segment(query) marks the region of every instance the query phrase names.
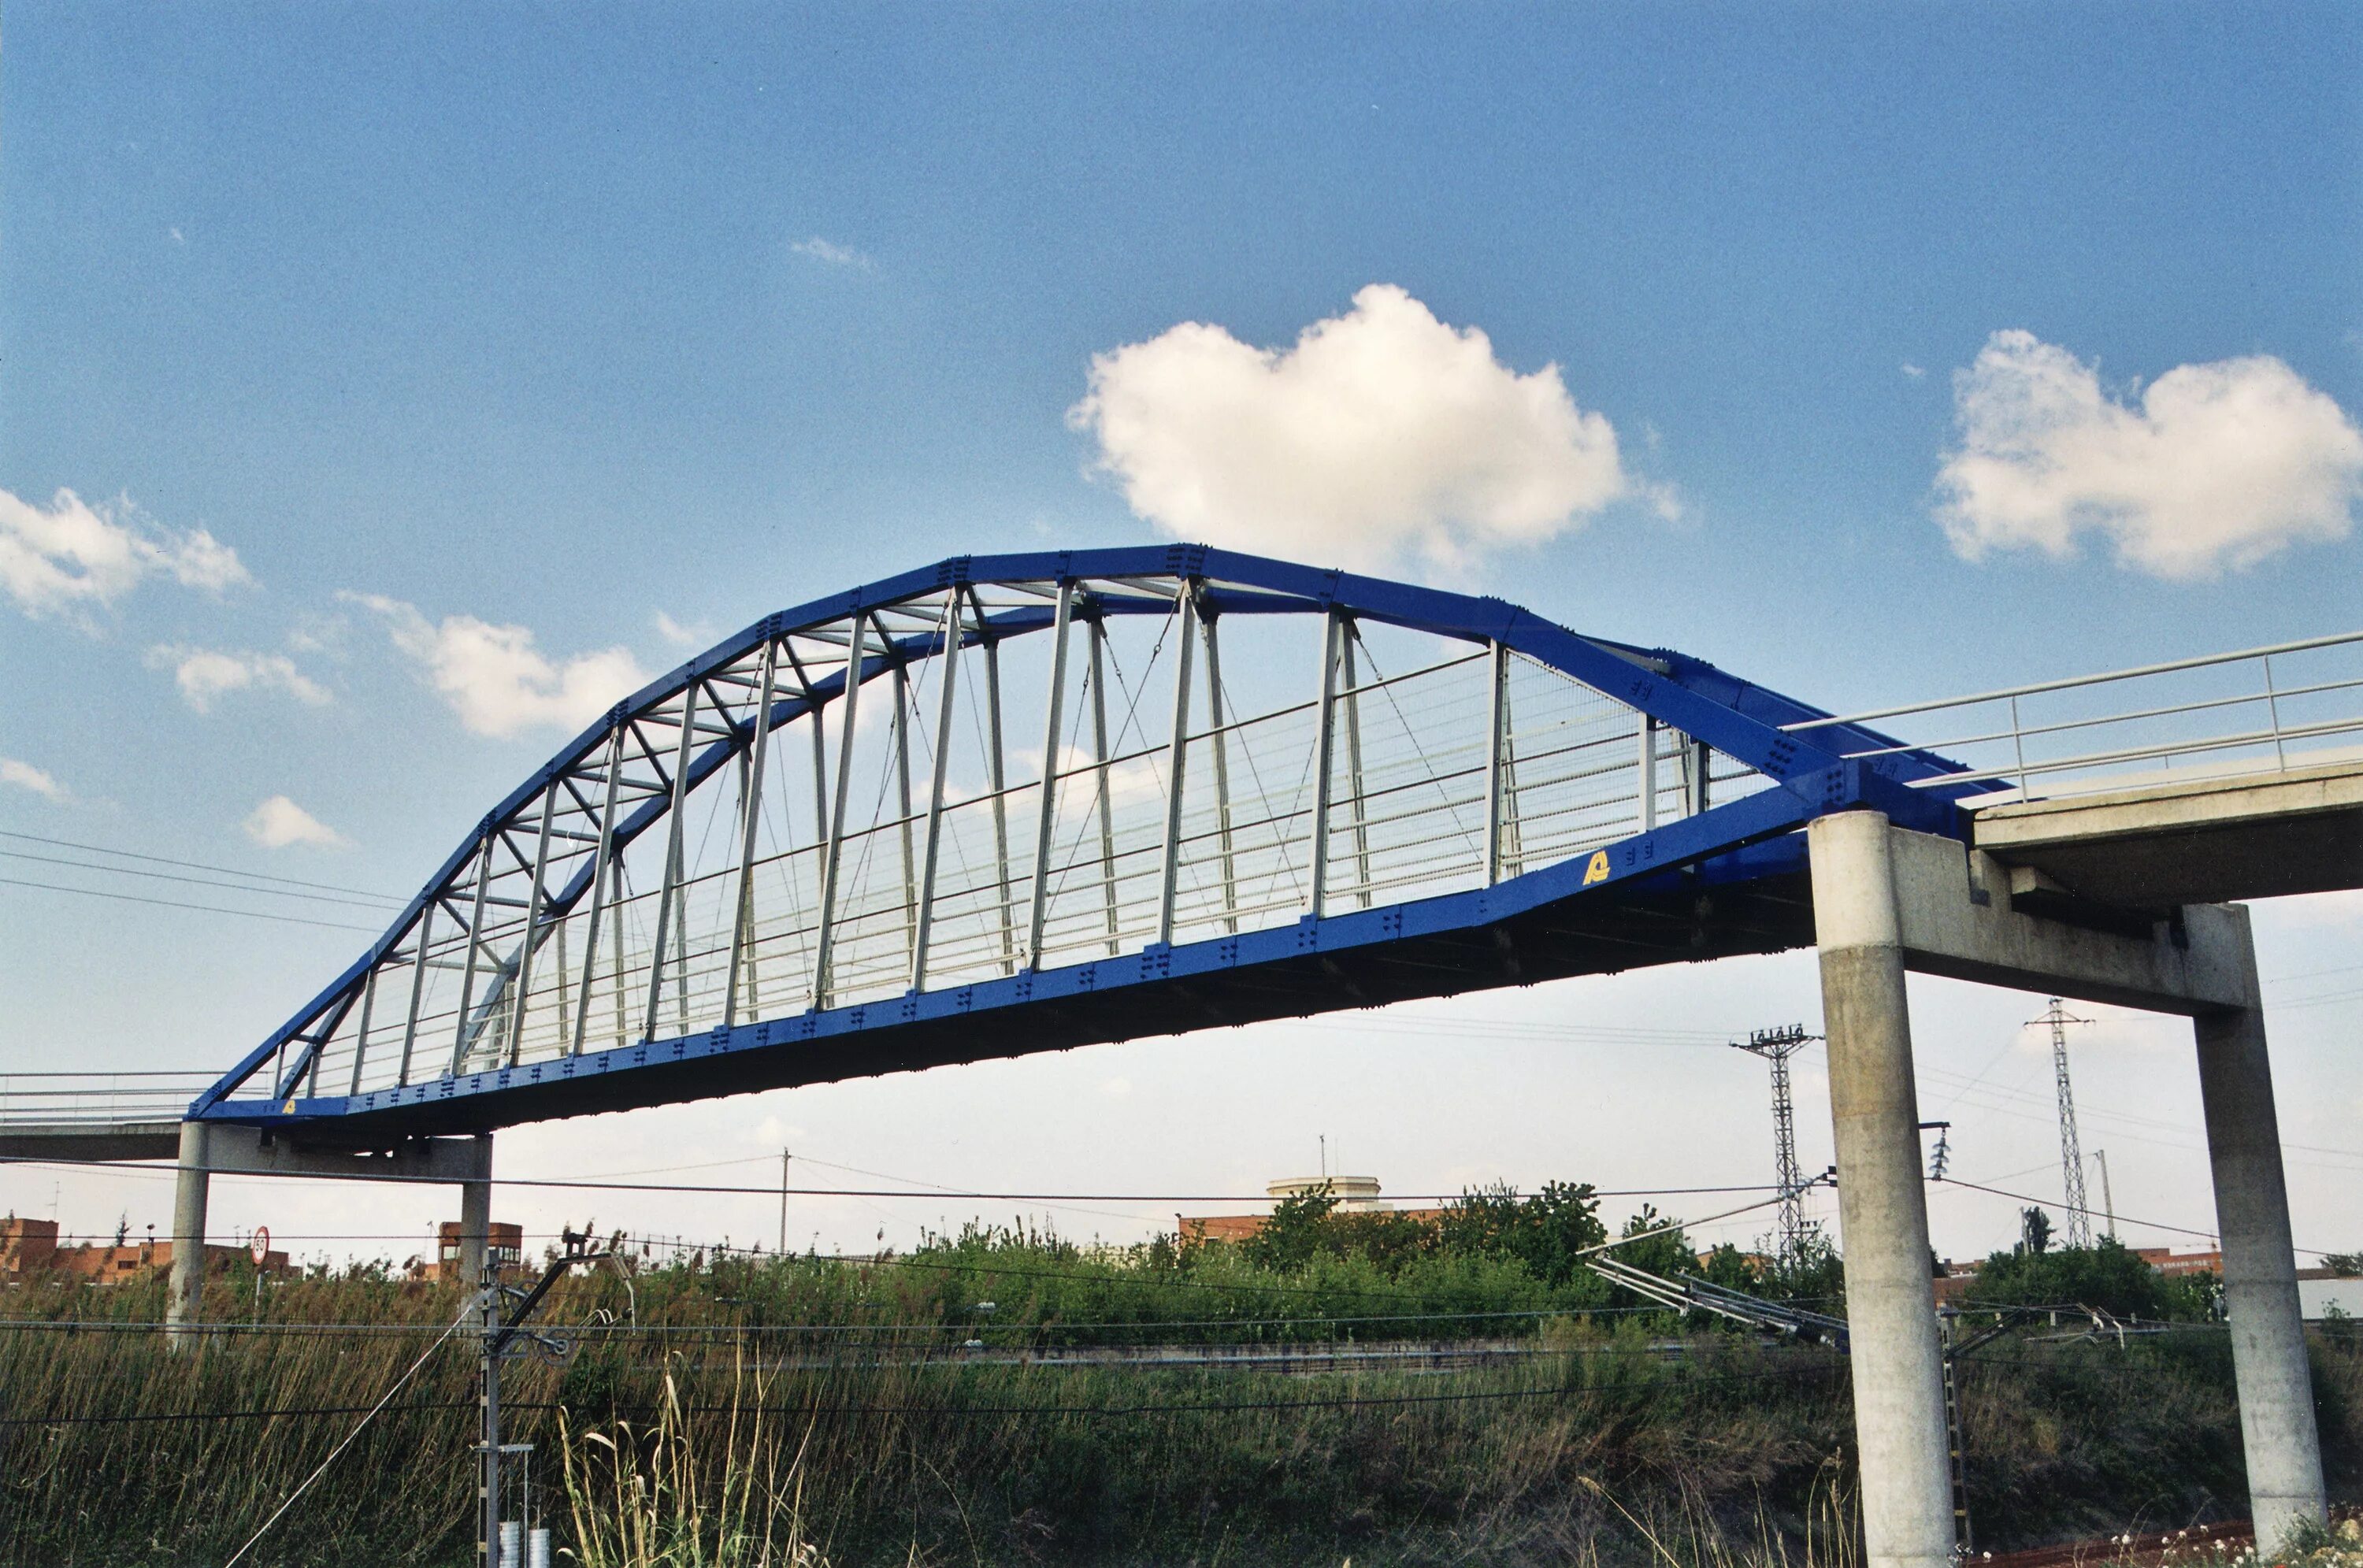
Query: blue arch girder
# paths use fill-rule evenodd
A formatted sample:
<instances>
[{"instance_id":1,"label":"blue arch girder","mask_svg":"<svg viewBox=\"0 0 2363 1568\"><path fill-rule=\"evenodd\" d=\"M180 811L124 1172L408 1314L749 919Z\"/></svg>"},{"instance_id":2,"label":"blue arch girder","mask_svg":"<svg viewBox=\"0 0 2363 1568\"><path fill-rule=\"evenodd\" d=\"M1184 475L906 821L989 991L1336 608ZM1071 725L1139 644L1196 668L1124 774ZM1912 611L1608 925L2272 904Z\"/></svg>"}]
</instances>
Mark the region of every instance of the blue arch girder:
<instances>
[{"instance_id":1,"label":"blue arch girder","mask_svg":"<svg viewBox=\"0 0 2363 1568\"><path fill-rule=\"evenodd\" d=\"M416 1134L484 1131L518 1122L1164 1033L1344 1009L1654 963L1809 945L1812 938L1801 826L1824 812L1869 804L1922 831L1963 835L1958 799L1993 786L1932 782L1960 766L1918 749L1849 762L1845 752L1894 747L1892 738L1858 725L1822 725L1806 743L1781 727L1829 713L1669 649L1643 649L1583 635L1509 603L1193 545L955 558L764 617L618 703L503 801L359 960L191 1106L191 1117L273 1126L366 1147ZM1779 786L1606 845L1599 854L1525 872L1493 886L1004 977L348 1096L294 1098L307 1062L353 1004L363 978L514 816L605 745L616 726L649 715L771 639L951 587L1009 581L1116 580L1204 581L1214 614L1309 614L1328 612L1470 642L1497 641L1747 764ZM1000 613L962 632L962 646L1049 629L1048 605ZM737 758L754 739L751 720L693 753L690 789ZM774 703L767 718L774 729L843 694L842 672ZM863 660L864 684L935 645L926 633L899 639ZM304 1052L263 1099L236 1092L293 1042ZM615 825L616 852L669 814L661 795ZM1170 614L1168 600L1105 598L1079 614ZM588 891L589 867L549 900L547 919L562 915Z\"/></svg>"}]
</instances>

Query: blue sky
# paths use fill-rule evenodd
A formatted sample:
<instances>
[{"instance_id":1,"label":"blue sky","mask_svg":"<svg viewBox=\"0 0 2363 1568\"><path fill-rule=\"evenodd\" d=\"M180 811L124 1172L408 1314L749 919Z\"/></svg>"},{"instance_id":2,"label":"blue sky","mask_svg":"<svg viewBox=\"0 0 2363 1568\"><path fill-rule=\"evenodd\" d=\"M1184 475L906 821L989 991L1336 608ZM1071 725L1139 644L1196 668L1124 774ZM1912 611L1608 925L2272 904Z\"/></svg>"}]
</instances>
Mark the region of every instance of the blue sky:
<instances>
[{"instance_id":1,"label":"blue sky","mask_svg":"<svg viewBox=\"0 0 2363 1568\"><path fill-rule=\"evenodd\" d=\"M1166 537L1069 412L1093 390L1093 360L1197 321L1276 351L1386 283L1610 426L1620 474L1504 544L1437 520L1452 553L1372 543L1399 569L1511 597L1581 629L1682 649L1841 709L2363 625L2349 436L2363 409L2363 25L2340 7L1333 7L932 8L58 6L14 6L0 69L0 480L21 530L71 489L102 526L150 548L115 586L0 599L2 828L366 889L405 892L567 732L530 705L504 734L471 727L360 596L522 630L552 668L610 649L653 671L683 655L655 618L710 631L941 555ZM1140 1184L1258 1181L1345 1121L1397 1187L1485 1175L1663 1180L1650 1145L1536 1118L1480 1160L1471 1133L1503 1110L1498 1083L1389 1099L1379 1086L1461 1079L1450 1046L1300 1032L1268 1043L1145 1046L515 1138L557 1163L796 1126L838 1159L952 1182L1093 1184L1198 1077L1285 1055L1266 1104L1157 1159ZM0 902L0 1051L10 1065L212 1066L231 1060L345 962L362 936L11 889ZM1947 535L1947 464L2063 363L2094 375L2098 400L2062 427L2050 516L2113 514L2058 558L1987 491ZM2213 415L2143 405L2159 383L2255 392L2294 423L2245 544L2188 546L2167 458L2207 448ZM1521 992L1483 1005L1538 1021L1594 1008L1716 1031L1814 1008L1809 970ZM1714 1091L1648 1064L1594 1064L1669 1118L1712 1111L1752 1151L1761 1084L1716 1062ZM926 1106L1015 1108L1047 1098L1080 1129L1053 1151L949 1147ZM2350 1119L2363 1083L2320 1007L2289 1051ZM2037 1006L1993 998L1937 1006L1928 1049L1964 1052ZM2290 974L2353 952L2351 911L2289 913ZM282 795L338 840L264 847L247 824ZM2144 1069L2128 1066L2124 1102L2168 1120ZM2006 331L2037 347L1958 381ZM88 1226L139 1199L90 1185Z\"/></svg>"}]
</instances>

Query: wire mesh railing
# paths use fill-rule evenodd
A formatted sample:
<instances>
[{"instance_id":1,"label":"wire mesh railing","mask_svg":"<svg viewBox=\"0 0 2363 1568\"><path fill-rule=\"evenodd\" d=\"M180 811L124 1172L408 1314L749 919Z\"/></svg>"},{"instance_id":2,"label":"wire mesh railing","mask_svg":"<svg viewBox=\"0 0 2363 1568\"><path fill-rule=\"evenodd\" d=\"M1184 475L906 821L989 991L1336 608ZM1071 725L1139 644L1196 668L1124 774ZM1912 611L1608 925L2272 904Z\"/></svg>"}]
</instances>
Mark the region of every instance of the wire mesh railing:
<instances>
[{"instance_id":1,"label":"wire mesh railing","mask_svg":"<svg viewBox=\"0 0 2363 1568\"><path fill-rule=\"evenodd\" d=\"M1875 757L1920 748L1938 752L1966 765L1963 772L1917 781L1919 786L1976 782L1989 787L1977 802L1990 804L2198 779L2271 775L2363 759L2363 631L2293 641L1792 723L1783 728L1807 736L1835 725L1913 721L1906 728L1938 731L1892 745L1856 749L1848 756Z\"/></svg>"}]
</instances>

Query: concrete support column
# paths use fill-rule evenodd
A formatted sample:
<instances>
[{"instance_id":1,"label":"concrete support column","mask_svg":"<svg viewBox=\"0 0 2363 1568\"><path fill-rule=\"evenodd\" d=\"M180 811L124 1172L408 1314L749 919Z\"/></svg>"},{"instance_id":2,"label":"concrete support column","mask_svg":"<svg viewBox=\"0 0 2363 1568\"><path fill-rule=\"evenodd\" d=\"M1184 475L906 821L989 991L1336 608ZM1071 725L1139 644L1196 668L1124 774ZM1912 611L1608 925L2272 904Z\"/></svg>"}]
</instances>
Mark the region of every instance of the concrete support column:
<instances>
[{"instance_id":1,"label":"concrete support column","mask_svg":"<svg viewBox=\"0 0 2363 1568\"><path fill-rule=\"evenodd\" d=\"M472 1138L475 1154L473 1176L461 1182L460 1263L463 1288L473 1289L484 1283L488 1252L492 1188L493 1134L481 1132Z\"/></svg>"},{"instance_id":2,"label":"concrete support column","mask_svg":"<svg viewBox=\"0 0 2363 1568\"><path fill-rule=\"evenodd\" d=\"M2224 1264L2224 1282L2239 1402L2252 1515L2259 1546L2269 1551L2301 1520L2324 1520L2326 1496L2295 1273L2295 1262L2262 1010L2246 910L2235 907L2240 917L2231 937L2240 951L2225 955L2246 977L2249 1008L2199 1015L2194 1021L2201 1083Z\"/></svg>"},{"instance_id":3,"label":"concrete support column","mask_svg":"<svg viewBox=\"0 0 2363 1568\"><path fill-rule=\"evenodd\" d=\"M198 1342L194 1331L202 1319L202 1295L205 1271L205 1243L209 1178L206 1153L207 1126L202 1121L184 1121L181 1125L166 1311L169 1342L176 1349L190 1348Z\"/></svg>"},{"instance_id":4,"label":"concrete support column","mask_svg":"<svg viewBox=\"0 0 2363 1568\"><path fill-rule=\"evenodd\" d=\"M1939 1336L1935 1310L1901 931L1888 821L1877 812L1849 812L1819 818L1808 829L1835 1133L1868 1568L1947 1568L1954 1548Z\"/></svg>"}]
</instances>

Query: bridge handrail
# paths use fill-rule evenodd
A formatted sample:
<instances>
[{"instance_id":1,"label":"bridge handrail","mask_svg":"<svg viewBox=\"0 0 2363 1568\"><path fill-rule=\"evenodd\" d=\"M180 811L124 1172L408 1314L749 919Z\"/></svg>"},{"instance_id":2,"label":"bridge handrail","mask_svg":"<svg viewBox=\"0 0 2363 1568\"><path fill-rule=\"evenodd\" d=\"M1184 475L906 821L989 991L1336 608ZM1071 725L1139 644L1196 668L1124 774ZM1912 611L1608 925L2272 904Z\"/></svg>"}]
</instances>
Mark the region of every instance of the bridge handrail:
<instances>
[{"instance_id":1,"label":"bridge handrail","mask_svg":"<svg viewBox=\"0 0 2363 1568\"><path fill-rule=\"evenodd\" d=\"M2363 631L2317 636L1883 708L1832 718L1809 718L1781 725L1789 733L2008 703L2006 723L1991 719L1944 738L1847 751L1849 759L1879 758L1909 751L1940 750L1969 764L1959 772L1944 775L1943 782L2012 784L2016 788L1980 798L1980 804L2113 785L2135 781L2114 768L2152 760L2170 769L2180 758L2215 758L2204 765L2210 776L2268 775L2349 756L2352 748L2314 746L2292 754L2294 744L2363 734L2363 712L2346 705L2325 712L2322 702L2363 690L2363 674L2336 669L2291 684L2276 679L2273 659L2329 650L2363 650ZM2022 711L2022 700L2051 694L2088 691L2123 682L2254 663L2261 667L2261 684L2171 701L2034 721ZM2227 709L2259 707L2258 723L2228 730L2158 733L2160 723ZM2087 748L2062 756L2030 755L2031 743L2082 735ZM2117 744L2095 746L2093 732L2114 728ZM2247 763L2224 756L2246 749L2261 754ZM1980 758L1962 752L1976 747L2006 748ZM1925 788L1935 779L1914 779L1910 787ZM2063 776L2089 775L2071 783Z\"/></svg>"},{"instance_id":2,"label":"bridge handrail","mask_svg":"<svg viewBox=\"0 0 2363 1568\"><path fill-rule=\"evenodd\" d=\"M213 1075L202 1072L165 1070L127 1070L97 1073L39 1071L0 1073L0 1126L113 1124L131 1121L175 1121L213 1080Z\"/></svg>"}]
</instances>

